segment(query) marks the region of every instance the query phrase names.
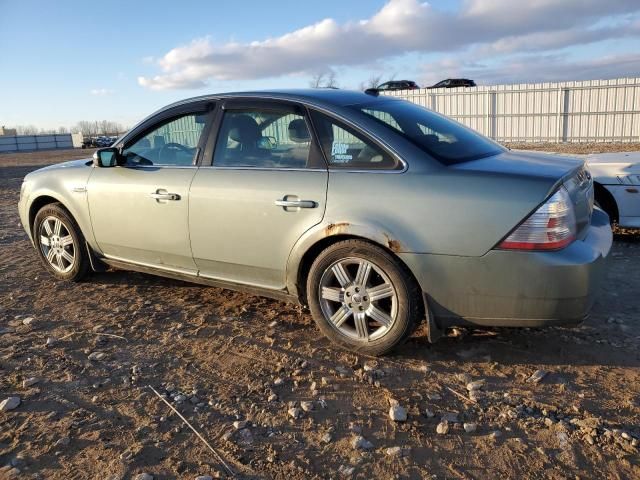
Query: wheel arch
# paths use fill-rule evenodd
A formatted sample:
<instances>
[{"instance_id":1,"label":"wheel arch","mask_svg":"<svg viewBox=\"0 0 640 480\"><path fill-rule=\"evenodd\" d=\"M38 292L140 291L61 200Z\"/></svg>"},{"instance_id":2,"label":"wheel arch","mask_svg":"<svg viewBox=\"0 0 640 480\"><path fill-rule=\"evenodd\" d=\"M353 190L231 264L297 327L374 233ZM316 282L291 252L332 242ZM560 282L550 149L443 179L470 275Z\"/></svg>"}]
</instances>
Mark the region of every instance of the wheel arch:
<instances>
[{"instance_id":1,"label":"wheel arch","mask_svg":"<svg viewBox=\"0 0 640 480\"><path fill-rule=\"evenodd\" d=\"M619 211L617 203L612 193L603 185L597 182L594 182L594 199L609 216L612 223L617 223L619 220Z\"/></svg>"},{"instance_id":2,"label":"wheel arch","mask_svg":"<svg viewBox=\"0 0 640 480\"><path fill-rule=\"evenodd\" d=\"M306 247L300 256L292 279L288 283L289 291L297 297L302 305L307 305L306 294L306 283L311 265L321 252L333 244L346 240L359 240L374 245L383 249L395 259L398 263L408 274L412 280L419 288L419 282L411 270L407 265L397 254L400 250L401 244L386 233L382 233L372 237L352 232L345 228L345 231L339 231L316 239ZM332 227L330 224L325 230Z\"/></svg>"},{"instance_id":3,"label":"wheel arch","mask_svg":"<svg viewBox=\"0 0 640 480\"><path fill-rule=\"evenodd\" d=\"M39 210L48 205L56 203L60 205L75 221L89 246L94 251L98 252L90 222L88 218L88 212L82 212L82 205L74 205L71 200L67 201L56 193L49 190L44 190L36 195L30 202L28 206L27 216L29 233L33 241L33 230L35 218Z\"/></svg>"},{"instance_id":4,"label":"wheel arch","mask_svg":"<svg viewBox=\"0 0 640 480\"><path fill-rule=\"evenodd\" d=\"M48 194L40 195L33 200L29 206L28 217L28 223L30 231L30 234L33 238L33 231L35 218L37 214L41 209L47 205L55 203L59 203L69 214L73 216L69 210L62 201Z\"/></svg>"}]
</instances>

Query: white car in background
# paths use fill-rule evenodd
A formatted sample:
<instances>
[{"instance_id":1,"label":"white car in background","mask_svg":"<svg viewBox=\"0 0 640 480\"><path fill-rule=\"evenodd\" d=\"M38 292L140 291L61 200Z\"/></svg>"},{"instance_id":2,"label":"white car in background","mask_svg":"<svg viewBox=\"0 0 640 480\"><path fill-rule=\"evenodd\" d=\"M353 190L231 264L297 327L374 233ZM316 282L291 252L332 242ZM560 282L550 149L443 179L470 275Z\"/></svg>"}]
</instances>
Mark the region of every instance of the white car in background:
<instances>
[{"instance_id":1,"label":"white car in background","mask_svg":"<svg viewBox=\"0 0 640 480\"><path fill-rule=\"evenodd\" d=\"M543 152L553 155L560 155L584 159L593 178L595 203L609 215L611 223L624 228L640 228L640 152L624 152L591 154L585 155L556 152ZM535 153L544 153L539 150Z\"/></svg>"},{"instance_id":2,"label":"white car in background","mask_svg":"<svg viewBox=\"0 0 640 480\"><path fill-rule=\"evenodd\" d=\"M584 156L594 181L595 202L608 213L612 223L617 223L619 227L630 228L640 228L640 152L622 152L616 153L591 154Z\"/></svg>"}]
</instances>

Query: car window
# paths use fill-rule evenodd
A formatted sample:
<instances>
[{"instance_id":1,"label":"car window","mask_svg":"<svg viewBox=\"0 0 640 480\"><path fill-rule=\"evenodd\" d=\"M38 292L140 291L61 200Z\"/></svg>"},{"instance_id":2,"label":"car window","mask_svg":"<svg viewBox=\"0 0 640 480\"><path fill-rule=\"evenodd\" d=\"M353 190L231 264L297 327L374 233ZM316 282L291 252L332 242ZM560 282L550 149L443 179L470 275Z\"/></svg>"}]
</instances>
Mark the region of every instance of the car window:
<instances>
[{"instance_id":1,"label":"car window","mask_svg":"<svg viewBox=\"0 0 640 480\"><path fill-rule=\"evenodd\" d=\"M400 167L397 161L373 142L351 128L332 118L316 111L312 111L312 118L320 139L320 142L330 167L361 170L378 169L392 169Z\"/></svg>"},{"instance_id":2,"label":"car window","mask_svg":"<svg viewBox=\"0 0 640 480\"><path fill-rule=\"evenodd\" d=\"M213 166L223 166L275 168L307 168L311 146L311 135L304 116L288 111L282 111L251 109L234 111L230 110L225 111L217 139L214 153Z\"/></svg>"},{"instance_id":3,"label":"car window","mask_svg":"<svg viewBox=\"0 0 640 480\"><path fill-rule=\"evenodd\" d=\"M182 115L164 122L150 131L123 150L126 165L188 166L193 164L195 152L206 122L207 112L201 112Z\"/></svg>"},{"instance_id":4,"label":"car window","mask_svg":"<svg viewBox=\"0 0 640 480\"><path fill-rule=\"evenodd\" d=\"M411 102L399 100L388 100L362 105L355 105L348 107L356 109L374 119L395 132L400 134L419 147L446 165L458 163L498 154L505 149L489 139L466 127L461 124Z\"/></svg>"}]
</instances>

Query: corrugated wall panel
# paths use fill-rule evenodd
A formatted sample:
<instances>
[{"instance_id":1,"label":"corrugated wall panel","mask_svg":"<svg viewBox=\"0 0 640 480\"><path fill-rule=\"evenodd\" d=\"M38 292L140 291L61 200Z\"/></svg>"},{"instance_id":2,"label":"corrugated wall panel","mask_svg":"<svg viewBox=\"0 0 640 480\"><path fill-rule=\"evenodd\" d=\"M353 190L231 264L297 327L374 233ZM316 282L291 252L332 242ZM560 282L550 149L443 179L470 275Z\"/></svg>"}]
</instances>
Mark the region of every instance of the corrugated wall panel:
<instances>
[{"instance_id":1,"label":"corrugated wall panel","mask_svg":"<svg viewBox=\"0 0 640 480\"><path fill-rule=\"evenodd\" d=\"M610 80L573 81L568 82L483 86L471 88L443 89L426 89L386 93L390 95L401 97L446 115L496 140L512 142L579 142L592 141L640 142L640 78L621 78Z\"/></svg>"},{"instance_id":2,"label":"corrugated wall panel","mask_svg":"<svg viewBox=\"0 0 640 480\"><path fill-rule=\"evenodd\" d=\"M55 149L66 148L73 148L72 138L71 134L46 134L44 135L31 135L9 136L0 136L0 152L6 152Z\"/></svg>"}]
</instances>

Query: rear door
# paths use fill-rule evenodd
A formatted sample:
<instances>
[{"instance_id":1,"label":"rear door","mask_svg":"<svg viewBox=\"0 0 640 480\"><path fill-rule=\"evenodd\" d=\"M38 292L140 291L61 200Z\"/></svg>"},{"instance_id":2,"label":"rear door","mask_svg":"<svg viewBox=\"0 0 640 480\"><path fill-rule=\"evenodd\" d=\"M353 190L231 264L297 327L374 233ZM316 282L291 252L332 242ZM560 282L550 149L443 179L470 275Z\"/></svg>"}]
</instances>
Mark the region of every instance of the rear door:
<instances>
[{"instance_id":1,"label":"rear door","mask_svg":"<svg viewBox=\"0 0 640 480\"><path fill-rule=\"evenodd\" d=\"M206 137L206 127L212 114L207 104L195 104L167 112L141 126L121 147L121 164L112 167L94 168L87 186L89 207L94 235L103 254L110 258L192 274L196 273L189 240L188 221L189 188L197 170L196 164L202 139Z\"/></svg>"},{"instance_id":2,"label":"rear door","mask_svg":"<svg viewBox=\"0 0 640 480\"><path fill-rule=\"evenodd\" d=\"M193 256L201 276L239 283L251 284L274 289L284 289L287 260L294 245L304 232L322 221L325 208L328 173L323 156L314 138L305 109L299 105L277 102L231 100L226 102L217 117L202 165L193 181L190 194L189 223Z\"/></svg>"}]
</instances>

